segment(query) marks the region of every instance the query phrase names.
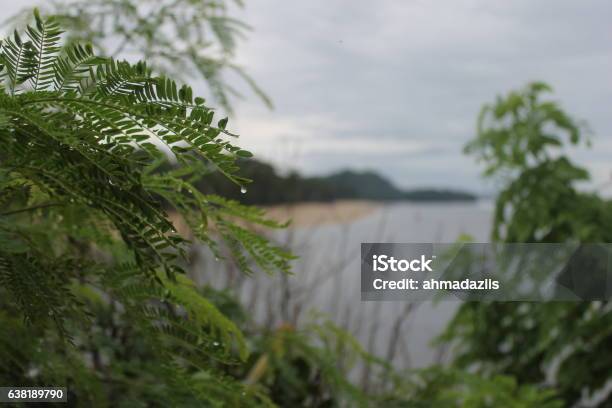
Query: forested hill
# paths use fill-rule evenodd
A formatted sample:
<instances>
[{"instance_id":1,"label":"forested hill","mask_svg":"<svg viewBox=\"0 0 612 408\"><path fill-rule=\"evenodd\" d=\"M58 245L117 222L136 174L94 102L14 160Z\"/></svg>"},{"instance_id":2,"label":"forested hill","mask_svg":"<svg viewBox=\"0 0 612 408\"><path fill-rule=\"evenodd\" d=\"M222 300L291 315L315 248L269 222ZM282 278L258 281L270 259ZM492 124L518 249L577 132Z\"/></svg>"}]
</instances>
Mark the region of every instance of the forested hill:
<instances>
[{"instance_id":1,"label":"forested hill","mask_svg":"<svg viewBox=\"0 0 612 408\"><path fill-rule=\"evenodd\" d=\"M322 182L334 186L340 191L349 191L349 198L354 198L385 201L390 200L433 201L472 201L477 198L472 193L454 190L429 188L425 189L416 189L405 191L398 188L385 178L377 173L372 171L358 172L349 170L345 170L325 177L319 178Z\"/></svg>"},{"instance_id":2,"label":"forested hill","mask_svg":"<svg viewBox=\"0 0 612 408\"><path fill-rule=\"evenodd\" d=\"M377 173L371 171L361 172L347 170L321 177L304 177L294 172L287 175L279 175L271 164L251 159L244 159L239 163L241 168L241 175L254 181L248 185L246 194L242 194L237 186L228 182L225 177L208 177L204 181L195 184L204 192L216 193L229 198L235 199L247 204L268 205L294 202L331 201L339 199L357 199L381 201L403 200L416 201L475 201L476 196L468 192L443 189L421 189L404 191L396 187L388 180Z\"/></svg>"}]
</instances>

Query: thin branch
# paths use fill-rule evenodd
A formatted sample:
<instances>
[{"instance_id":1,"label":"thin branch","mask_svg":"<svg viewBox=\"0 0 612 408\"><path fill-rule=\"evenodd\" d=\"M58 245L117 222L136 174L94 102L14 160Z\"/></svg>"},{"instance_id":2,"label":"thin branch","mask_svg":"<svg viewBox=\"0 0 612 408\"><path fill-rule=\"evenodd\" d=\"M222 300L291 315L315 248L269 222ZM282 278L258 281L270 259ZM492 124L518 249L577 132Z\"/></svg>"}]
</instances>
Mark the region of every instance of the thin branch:
<instances>
[{"instance_id":1,"label":"thin branch","mask_svg":"<svg viewBox=\"0 0 612 408\"><path fill-rule=\"evenodd\" d=\"M10 211L2 213L0 213L0 216L8 216L24 212L33 211L39 209L57 206L61 206L63 204L57 203L45 203L47 204L42 204L34 206L24 208L17 210Z\"/></svg>"}]
</instances>

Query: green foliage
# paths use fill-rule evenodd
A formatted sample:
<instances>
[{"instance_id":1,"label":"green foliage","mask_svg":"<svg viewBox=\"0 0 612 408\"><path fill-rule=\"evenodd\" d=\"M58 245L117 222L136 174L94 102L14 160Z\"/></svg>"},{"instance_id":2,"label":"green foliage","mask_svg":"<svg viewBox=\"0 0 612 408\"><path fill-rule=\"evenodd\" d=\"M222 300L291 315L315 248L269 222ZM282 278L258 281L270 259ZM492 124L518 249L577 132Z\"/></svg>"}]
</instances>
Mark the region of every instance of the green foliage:
<instances>
[{"instance_id":1,"label":"green foliage","mask_svg":"<svg viewBox=\"0 0 612 408\"><path fill-rule=\"evenodd\" d=\"M369 393L358 387L350 380L350 373L359 364L369 366L377 374L382 376L385 372L391 373L393 369L390 365L367 353L351 335L322 316L314 315L312 321L299 328L288 325L283 325L258 339L252 367L246 378L248 384L258 384L268 390L275 403L284 407L335 407L376 406L380 396L385 394L382 389Z\"/></svg>"},{"instance_id":2,"label":"green foliage","mask_svg":"<svg viewBox=\"0 0 612 408\"><path fill-rule=\"evenodd\" d=\"M242 96L228 81L228 73L242 80L266 105L271 106L271 101L244 70L233 61L237 44L251 28L230 15L230 7L243 7L242 1L174 0L60 0L44 6L46 13L56 15L59 22L68 32L68 43L90 42L99 53L116 57L133 56L143 57L155 70L179 79L200 78L205 80L216 101L227 110L231 109L232 98ZM30 11L22 13L29 19Z\"/></svg>"},{"instance_id":3,"label":"green foliage","mask_svg":"<svg viewBox=\"0 0 612 408\"><path fill-rule=\"evenodd\" d=\"M596 220L604 221L612 217L610 204L596 195L579 192L575 183L589 179L586 170L572 163L562 148L563 138L573 145L584 139L580 126L555 103L549 100L541 100L541 94L551 90L546 84L534 83L519 92L512 92L497 101L495 105L485 105L478 120L478 137L466 146L466 152L476 155L478 159L486 164L485 176L498 176L503 184L496 203L493 238L510 242L563 242L569 240L588 242L610 242L610 232L600 227Z\"/></svg>"},{"instance_id":4,"label":"green foliage","mask_svg":"<svg viewBox=\"0 0 612 408\"><path fill-rule=\"evenodd\" d=\"M459 407L474 408L497 407L528 408L532 407L553 408L559 408L563 406L563 402L555 398L555 393L550 390L543 390L531 385L519 385L513 377L498 375L490 377L485 377L472 374L459 370L433 367L421 371L408 393L409 397L399 396L385 401L384 406L391 408Z\"/></svg>"},{"instance_id":5,"label":"green foliage","mask_svg":"<svg viewBox=\"0 0 612 408\"><path fill-rule=\"evenodd\" d=\"M160 198L190 223L196 238L214 247L224 240L245 271L287 272L292 256L244 227L246 223L272 227L280 226L264 218L263 212L214 196L202 195L183 175L219 171L239 187L249 182L237 174L236 158L250 155L229 141L236 137L226 130L227 118L213 124L214 113L201 98L193 98L192 90L165 77L154 77L144 62L135 64L96 57L91 47L74 44L63 48L60 44L62 33L54 18L44 19L36 12L33 26L4 40L0 53L0 237L0 362L0 383L33 385L58 384L69 386L71 401L80 406L220 406L269 405L269 399L228 374L229 367L244 364L249 352L243 332L194 286L184 272L186 246L191 243L176 233ZM152 171L167 154L183 166L182 174Z\"/></svg>"},{"instance_id":6,"label":"green foliage","mask_svg":"<svg viewBox=\"0 0 612 408\"><path fill-rule=\"evenodd\" d=\"M584 138L579 124L562 110L555 102L548 100L541 101L541 94L553 91L546 83L536 82L519 91L513 91L504 97L499 97L494 105L486 104L480 112L477 125L477 137L465 147L466 152L475 155L486 164L485 175L493 175L503 171L515 170L522 171L536 166L551 159L550 147L562 147L564 137L572 144L577 144Z\"/></svg>"},{"instance_id":7,"label":"green foliage","mask_svg":"<svg viewBox=\"0 0 612 408\"><path fill-rule=\"evenodd\" d=\"M229 247L232 259L245 272L289 273L292 255L253 232L252 225L273 229L282 226L265 218L262 211L197 189L192 182L220 173L239 189L249 181L239 175L236 160L251 154L235 146L225 118L213 125L213 111L186 86L180 87L169 78L153 76L146 65L96 57L91 47L78 45L60 46L61 31L54 18L42 19L36 12L34 26L3 41L0 104L0 359L0 383L26 386L67 385L71 406L296 406L369 406L377 400L377 393L368 394L350 381L351 369L360 363L391 370L389 366L366 353L350 335L326 321L297 329L283 329L260 335L241 307L228 295L207 287L200 290L184 273L190 241L177 233L168 213L185 221L195 240L209 246L219 257ZM164 167L168 156L179 165Z\"/></svg>"},{"instance_id":8,"label":"green foliage","mask_svg":"<svg viewBox=\"0 0 612 408\"><path fill-rule=\"evenodd\" d=\"M563 139L574 145L584 140L580 126L554 102L542 99L542 94L551 90L546 84L533 83L521 91L511 93L484 108L478 122L478 136L466 148L467 152L475 155L486 164L485 175L497 177L503 187L497 198L492 238L506 242L612 242L612 232L608 226L612 221L612 203L593 193L580 191L577 187L578 182L588 179L587 171L576 165L564 154ZM591 396L611 378L612 356L611 310L607 302L557 303L467 303L462 305L441 340L456 344L456 366L477 370L484 375L501 374L514 376L521 384L550 384L567 406L575 405L584 395ZM612 404L612 395L606 394L600 406Z\"/></svg>"}]
</instances>

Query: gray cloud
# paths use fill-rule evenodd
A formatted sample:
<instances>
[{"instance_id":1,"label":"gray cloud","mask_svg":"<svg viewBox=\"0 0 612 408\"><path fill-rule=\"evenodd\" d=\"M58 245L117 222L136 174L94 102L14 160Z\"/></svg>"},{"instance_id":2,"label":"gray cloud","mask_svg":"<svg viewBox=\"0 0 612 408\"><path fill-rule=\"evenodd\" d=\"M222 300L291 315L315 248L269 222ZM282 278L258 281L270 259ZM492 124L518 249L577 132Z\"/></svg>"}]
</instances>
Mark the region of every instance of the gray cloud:
<instances>
[{"instance_id":1,"label":"gray cloud","mask_svg":"<svg viewBox=\"0 0 612 408\"><path fill-rule=\"evenodd\" d=\"M472 136L477 113L482 105L502 93L536 79L548 81L556 90L555 97L572 113L588 122L596 135L595 144L597 152L580 152L573 155L592 169L597 178L608 177L605 170L612 147L606 140L612 136L612 125L609 120L609 105L612 98L612 54L609 42L612 32L607 16L612 15L612 4L605 1L498 1L476 0L446 1L381 1L377 2L313 0L306 2L284 2L262 0L249 3L243 16L256 30L241 50L240 58L274 99L277 109L268 113L250 99L239 106L238 126L246 142L262 155L311 173L355 165L356 154L359 167L372 167L390 175L398 184L408 186L420 184L422 179L437 185L459 184L477 189L481 186L477 164L461 155L461 147ZM307 132L308 143L337 144L337 138L347 138L346 154L304 151L301 158L285 160L274 145L274 140L297 141L306 136L288 131L276 139L272 131L263 137L260 132L277 119L292 120L296 129ZM418 161L413 155L397 164L398 156L379 149L365 155L358 141L381 140L396 142L398 152L405 145L422 144L445 151L438 160L425 150ZM301 117L325 118L318 126L312 122L301 127ZM258 126L250 133L249 122L257 122ZM341 129L329 124L342 123Z\"/></svg>"}]
</instances>

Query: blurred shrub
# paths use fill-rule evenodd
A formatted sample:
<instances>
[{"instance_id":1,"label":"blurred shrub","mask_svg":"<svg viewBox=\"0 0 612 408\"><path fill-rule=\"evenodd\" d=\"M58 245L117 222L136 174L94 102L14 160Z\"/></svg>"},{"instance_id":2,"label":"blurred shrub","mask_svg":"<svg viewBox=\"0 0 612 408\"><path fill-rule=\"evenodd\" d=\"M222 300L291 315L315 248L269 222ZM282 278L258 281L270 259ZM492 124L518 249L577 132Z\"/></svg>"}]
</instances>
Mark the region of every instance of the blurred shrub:
<instances>
[{"instance_id":1,"label":"blurred shrub","mask_svg":"<svg viewBox=\"0 0 612 408\"><path fill-rule=\"evenodd\" d=\"M41 4L45 14L54 14L63 28L68 29L67 38L68 43L91 43L97 53L118 58L144 58L155 71L184 81L201 78L205 80L213 97L227 111L231 111L232 99L242 96L233 85L239 79L268 106L272 106L271 101L251 77L235 61L236 47L250 29L248 25L231 15L230 9L243 7L241 0L58 0ZM9 21L28 20L32 11L27 10L21 13L22 18L13 17Z\"/></svg>"},{"instance_id":2,"label":"blurred shrub","mask_svg":"<svg viewBox=\"0 0 612 408\"><path fill-rule=\"evenodd\" d=\"M485 165L485 175L498 178L502 188L497 198L492 238L504 242L569 242L601 243L612 242L612 203L596 194L578 189L578 183L589 178L588 172L575 164L566 156L565 144L576 145L585 141L583 126L560 108L558 104L542 97L552 89L544 83L533 83L519 91L514 91L484 107L479 118L477 137L467 145L466 152L473 154ZM458 367L470 369L487 376L498 374L513 376L521 384L545 385L555 390L567 406L577 404L585 397L592 398L612 377L612 311L609 302L535 303L523 302L469 303L462 305L441 340L457 345L455 362ZM599 406L612 405L612 393L603 393ZM600 286L606 282L592 282Z\"/></svg>"}]
</instances>

